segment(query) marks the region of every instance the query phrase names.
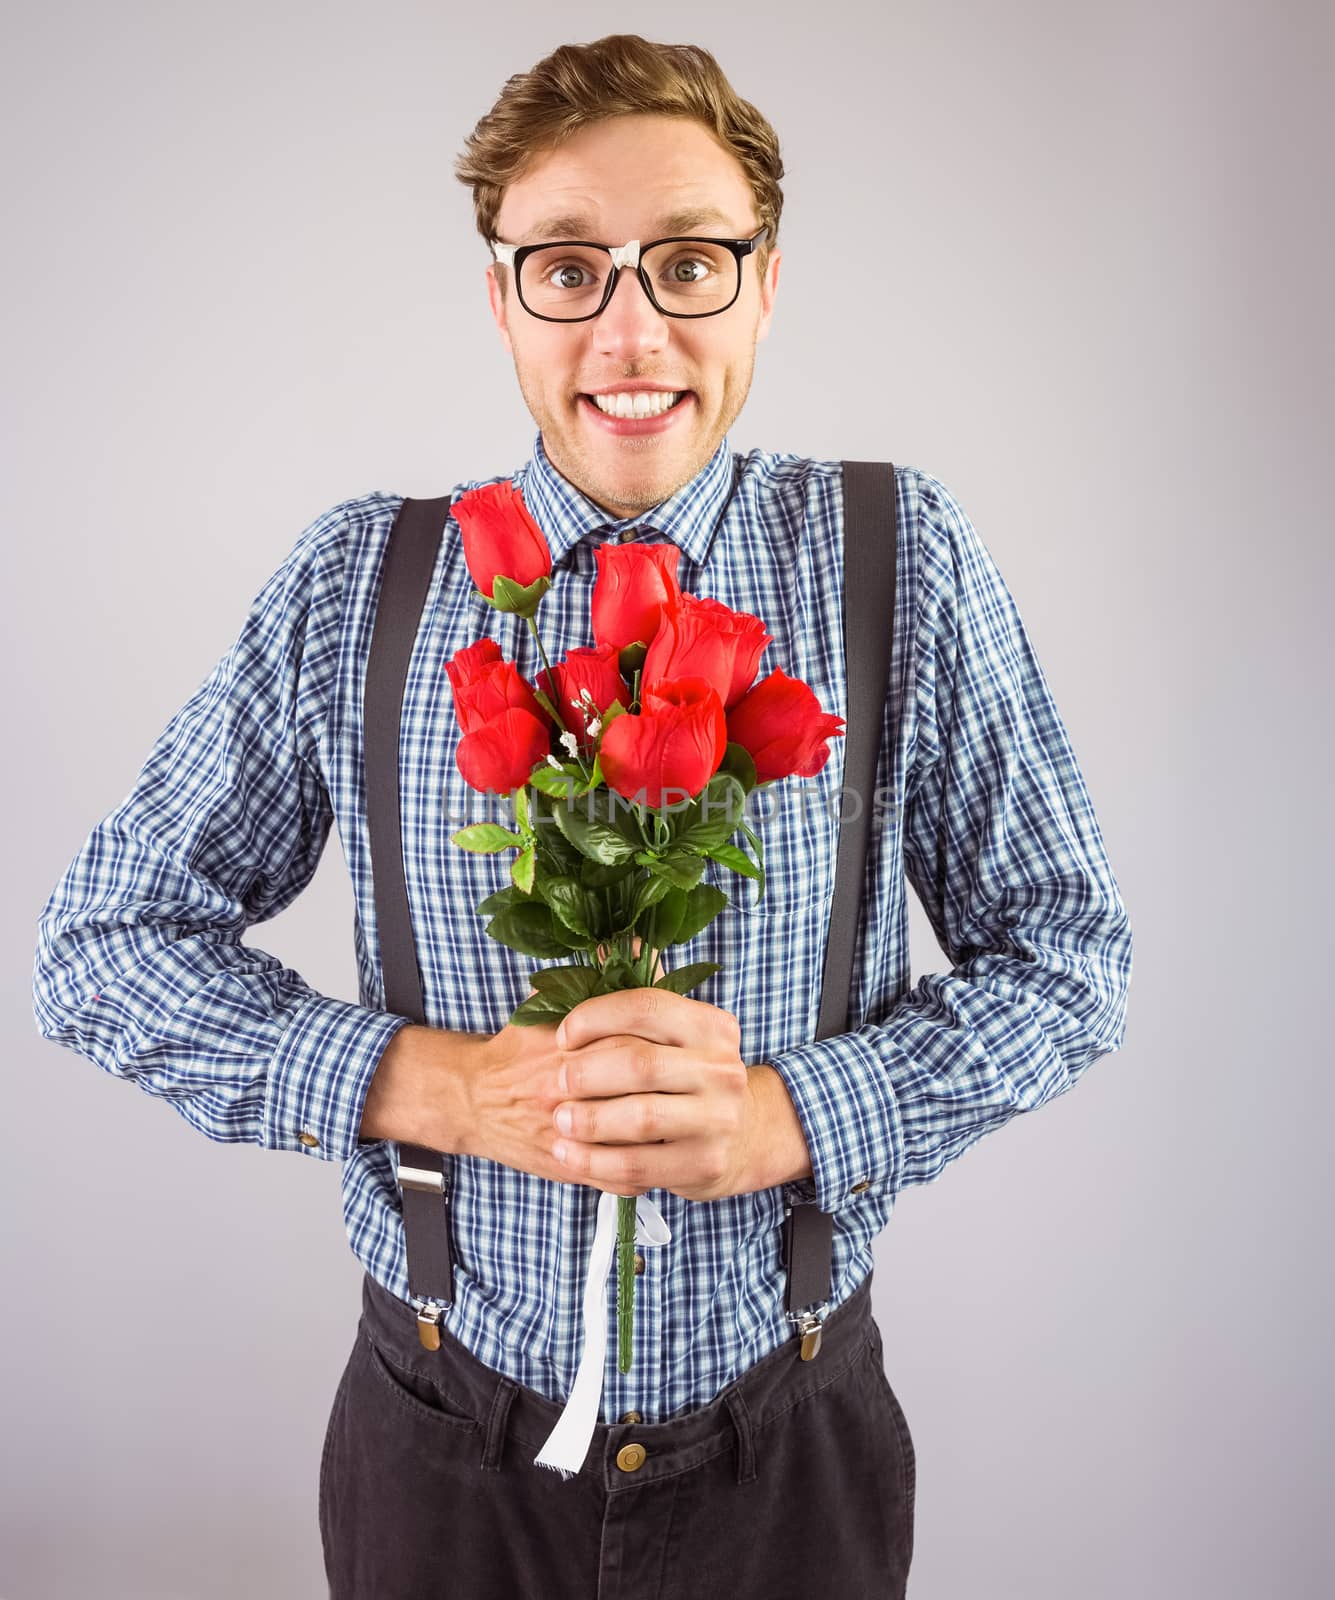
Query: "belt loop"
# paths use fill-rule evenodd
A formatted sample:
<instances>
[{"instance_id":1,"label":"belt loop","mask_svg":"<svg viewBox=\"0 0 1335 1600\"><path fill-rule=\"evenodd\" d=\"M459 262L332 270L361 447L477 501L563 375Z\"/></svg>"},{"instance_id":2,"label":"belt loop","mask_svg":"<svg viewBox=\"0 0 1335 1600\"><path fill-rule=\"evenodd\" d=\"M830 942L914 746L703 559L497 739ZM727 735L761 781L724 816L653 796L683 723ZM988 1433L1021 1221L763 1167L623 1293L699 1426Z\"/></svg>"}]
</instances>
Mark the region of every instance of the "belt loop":
<instances>
[{"instance_id":1,"label":"belt loop","mask_svg":"<svg viewBox=\"0 0 1335 1600\"><path fill-rule=\"evenodd\" d=\"M518 1387L507 1377L501 1375L495 1388L486 1421L485 1441L480 1466L482 1470L500 1471L509 1411Z\"/></svg>"},{"instance_id":2,"label":"belt loop","mask_svg":"<svg viewBox=\"0 0 1335 1600\"><path fill-rule=\"evenodd\" d=\"M746 1400L736 1385L726 1391L724 1397L732 1417L737 1435L737 1482L743 1483L757 1480L757 1472L750 1416Z\"/></svg>"}]
</instances>

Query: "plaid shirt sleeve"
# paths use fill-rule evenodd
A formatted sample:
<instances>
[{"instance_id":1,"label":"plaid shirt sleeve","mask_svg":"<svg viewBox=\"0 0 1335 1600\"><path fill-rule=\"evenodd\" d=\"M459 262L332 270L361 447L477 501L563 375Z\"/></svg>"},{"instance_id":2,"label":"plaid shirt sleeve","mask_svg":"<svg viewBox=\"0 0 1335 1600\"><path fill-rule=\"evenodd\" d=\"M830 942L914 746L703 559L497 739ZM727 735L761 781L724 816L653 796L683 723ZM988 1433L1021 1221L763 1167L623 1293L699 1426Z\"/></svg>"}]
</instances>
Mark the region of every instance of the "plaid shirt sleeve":
<instances>
[{"instance_id":1,"label":"plaid shirt sleeve","mask_svg":"<svg viewBox=\"0 0 1335 1600\"><path fill-rule=\"evenodd\" d=\"M788 1189L832 1212L854 1202L869 1183L896 1192L937 1179L946 1165L985 1135L1070 1089L1089 1063L1123 1043L1132 948L1129 923L1081 772L1013 598L988 551L958 503L938 481L921 473L917 596L910 693L915 721L904 806L904 868L953 967L924 977L887 1012L848 1031L771 1058L793 1099L811 1154L813 1175Z\"/></svg>"},{"instance_id":2,"label":"plaid shirt sleeve","mask_svg":"<svg viewBox=\"0 0 1335 1600\"><path fill-rule=\"evenodd\" d=\"M40 915L34 974L34 1014L40 1032L164 1100L206 1137L342 1160L356 1147L365 1093L386 1044L407 1019L321 995L277 957L241 942L244 930L289 906L315 873L332 823L332 807L313 754L336 669L348 516L341 505L316 518L254 600L238 638L156 741L129 796L98 823L61 878Z\"/></svg>"}]
</instances>

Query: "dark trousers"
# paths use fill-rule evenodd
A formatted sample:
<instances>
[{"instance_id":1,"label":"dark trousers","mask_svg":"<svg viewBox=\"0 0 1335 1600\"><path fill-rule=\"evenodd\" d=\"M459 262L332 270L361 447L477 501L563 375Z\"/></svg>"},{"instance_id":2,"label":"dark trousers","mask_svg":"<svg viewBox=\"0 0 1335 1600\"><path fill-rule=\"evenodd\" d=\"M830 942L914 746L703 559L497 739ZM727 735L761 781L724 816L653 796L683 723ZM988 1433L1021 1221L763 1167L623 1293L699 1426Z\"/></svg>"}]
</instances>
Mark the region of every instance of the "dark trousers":
<instances>
[{"instance_id":1,"label":"dark trousers","mask_svg":"<svg viewBox=\"0 0 1335 1600\"><path fill-rule=\"evenodd\" d=\"M420 1346L413 1309L367 1276L356 1339L334 1397L320 1464L319 1519L331 1600L744 1600L779 1600L831 1593L852 1600L898 1600L904 1596L913 1543L916 1462L907 1420L884 1372L881 1333L871 1314L870 1277L825 1321L821 1350L805 1363L795 1336L753 1366L708 1405L666 1422L597 1424L582 1470L569 1479L532 1461L564 1407L482 1364L447 1330L434 1353Z\"/></svg>"}]
</instances>

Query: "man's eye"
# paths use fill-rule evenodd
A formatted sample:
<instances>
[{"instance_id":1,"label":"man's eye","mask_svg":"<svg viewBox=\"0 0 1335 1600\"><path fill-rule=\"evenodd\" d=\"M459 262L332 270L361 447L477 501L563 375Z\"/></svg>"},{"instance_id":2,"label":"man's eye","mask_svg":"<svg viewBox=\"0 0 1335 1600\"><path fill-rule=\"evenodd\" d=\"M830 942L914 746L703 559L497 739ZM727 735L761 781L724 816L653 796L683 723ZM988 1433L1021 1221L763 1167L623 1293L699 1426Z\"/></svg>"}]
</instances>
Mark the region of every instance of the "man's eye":
<instances>
[{"instance_id":1,"label":"man's eye","mask_svg":"<svg viewBox=\"0 0 1335 1600\"><path fill-rule=\"evenodd\" d=\"M571 262L547 270L545 281L554 288L563 289L573 289L583 287L584 268L577 263Z\"/></svg>"},{"instance_id":2,"label":"man's eye","mask_svg":"<svg viewBox=\"0 0 1335 1600\"><path fill-rule=\"evenodd\" d=\"M668 269L675 281L684 283L701 282L714 270L710 262L700 257L681 257Z\"/></svg>"}]
</instances>

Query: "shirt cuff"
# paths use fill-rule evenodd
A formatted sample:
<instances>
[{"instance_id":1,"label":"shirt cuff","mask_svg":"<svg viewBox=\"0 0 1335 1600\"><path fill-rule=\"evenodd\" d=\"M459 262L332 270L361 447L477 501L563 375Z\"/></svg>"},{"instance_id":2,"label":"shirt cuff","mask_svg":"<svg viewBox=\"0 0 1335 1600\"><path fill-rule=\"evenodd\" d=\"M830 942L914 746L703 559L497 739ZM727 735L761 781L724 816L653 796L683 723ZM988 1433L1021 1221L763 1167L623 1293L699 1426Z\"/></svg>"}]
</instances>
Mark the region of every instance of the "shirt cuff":
<instances>
[{"instance_id":1,"label":"shirt cuff","mask_svg":"<svg viewBox=\"0 0 1335 1600\"><path fill-rule=\"evenodd\" d=\"M884 1063L862 1031L837 1034L767 1058L782 1078L796 1110L811 1157L812 1176L781 1186L788 1203L814 1203L823 1211L834 1213L873 1192L895 1191L902 1158L903 1135L897 1102Z\"/></svg>"},{"instance_id":2,"label":"shirt cuff","mask_svg":"<svg viewBox=\"0 0 1335 1600\"><path fill-rule=\"evenodd\" d=\"M375 1141L359 1141L359 1129L369 1085L389 1040L411 1019L317 994L290 1011L267 1075L262 1142L266 1148L297 1151L326 1160L344 1160L357 1149Z\"/></svg>"}]
</instances>

